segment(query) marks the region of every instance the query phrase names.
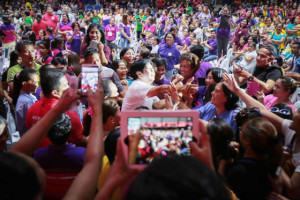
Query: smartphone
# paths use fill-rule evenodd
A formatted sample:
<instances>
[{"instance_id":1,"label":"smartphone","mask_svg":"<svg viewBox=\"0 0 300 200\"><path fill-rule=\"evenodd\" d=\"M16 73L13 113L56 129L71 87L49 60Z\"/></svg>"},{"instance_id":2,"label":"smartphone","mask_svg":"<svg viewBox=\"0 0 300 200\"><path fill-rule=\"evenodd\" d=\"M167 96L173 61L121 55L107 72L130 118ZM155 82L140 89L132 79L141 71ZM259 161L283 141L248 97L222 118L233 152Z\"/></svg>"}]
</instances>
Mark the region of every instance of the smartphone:
<instances>
[{"instance_id":1,"label":"smartphone","mask_svg":"<svg viewBox=\"0 0 300 200\"><path fill-rule=\"evenodd\" d=\"M256 94L259 89L259 84L257 82L251 81L247 81L247 89L248 93L250 96L254 96Z\"/></svg>"},{"instance_id":2,"label":"smartphone","mask_svg":"<svg viewBox=\"0 0 300 200\"><path fill-rule=\"evenodd\" d=\"M94 40L92 40L91 39L90 44L88 48L91 48L99 50L98 49L98 41Z\"/></svg>"},{"instance_id":3,"label":"smartphone","mask_svg":"<svg viewBox=\"0 0 300 200\"><path fill-rule=\"evenodd\" d=\"M81 84L81 88L82 96L87 96L87 93L90 91L96 91L98 83L99 74L99 70L97 65L88 65L84 64L83 66L82 64L82 73Z\"/></svg>"},{"instance_id":4,"label":"smartphone","mask_svg":"<svg viewBox=\"0 0 300 200\"><path fill-rule=\"evenodd\" d=\"M191 150L189 144L190 141L197 140L199 139L199 129L197 121L199 119L199 115L193 111L180 112L174 111L170 112L150 111L123 111L121 117L121 123L123 127L121 129L121 139L124 139L138 133L142 135L138 143L137 152L135 163L128 163L137 167L141 167L152 162L155 158L160 156L181 155L191 155ZM124 142L124 148L125 158L129 158L129 152L130 146Z\"/></svg>"},{"instance_id":5,"label":"smartphone","mask_svg":"<svg viewBox=\"0 0 300 200\"><path fill-rule=\"evenodd\" d=\"M242 67L235 62L232 63L233 67L233 71L241 71Z\"/></svg>"}]
</instances>

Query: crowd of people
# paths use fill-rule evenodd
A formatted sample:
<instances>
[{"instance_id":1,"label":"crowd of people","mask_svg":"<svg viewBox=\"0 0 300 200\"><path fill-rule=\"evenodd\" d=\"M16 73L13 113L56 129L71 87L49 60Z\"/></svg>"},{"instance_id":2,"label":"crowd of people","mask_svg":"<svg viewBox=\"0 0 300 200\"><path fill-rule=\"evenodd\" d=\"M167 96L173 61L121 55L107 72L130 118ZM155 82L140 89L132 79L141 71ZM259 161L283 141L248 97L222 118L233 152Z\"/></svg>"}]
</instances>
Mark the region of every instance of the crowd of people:
<instances>
[{"instance_id":1,"label":"crowd of people","mask_svg":"<svg viewBox=\"0 0 300 200\"><path fill-rule=\"evenodd\" d=\"M295 0L234 1L200 0L128 0L3 0L0 6L0 71L1 75L0 100L0 199L164 199L300 199L300 81L300 3ZM154 110L194 110L199 112L200 141L185 137L191 131L173 132L155 130L155 135L149 135L149 127L130 134L127 139L130 161L125 160L120 138L120 119L123 111L150 112ZM82 65L95 65L99 76L83 74ZM90 82L97 86L87 92L83 98L80 86ZM131 163L148 163L152 161L143 171L133 168Z\"/></svg>"}]
</instances>

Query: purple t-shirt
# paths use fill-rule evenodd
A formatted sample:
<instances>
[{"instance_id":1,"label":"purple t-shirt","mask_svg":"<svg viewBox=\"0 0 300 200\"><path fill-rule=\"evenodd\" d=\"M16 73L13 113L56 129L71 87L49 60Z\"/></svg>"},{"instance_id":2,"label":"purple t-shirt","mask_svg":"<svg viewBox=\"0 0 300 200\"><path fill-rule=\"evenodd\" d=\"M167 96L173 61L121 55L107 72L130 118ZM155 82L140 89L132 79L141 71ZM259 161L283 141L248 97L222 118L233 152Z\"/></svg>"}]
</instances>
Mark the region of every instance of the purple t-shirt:
<instances>
[{"instance_id":1,"label":"purple t-shirt","mask_svg":"<svg viewBox=\"0 0 300 200\"><path fill-rule=\"evenodd\" d=\"M14 32L15 32L15 28L13 24L12 23L8 25L3 24L0 26L0 30L2 30L6 36L4 37L3 44L11 43L12 42L16 41L16 38Z\"/></svg>"},{"instance_id":2,"label":"purple t-shirt","mask_svg":"<svg viewBox=\"0 0 300 200\"><path fill-rule=\"evenodd\" d=\"M154 84L159 86L162 85L169 85L170 83L170 81L164 76L161 80L157 81L154 81Z\"/></svg>"},{"instance_id":3,"label":"purple t-shirt","mask_svg":"<svg viewBox=\"0 0 300 200\"><path fill-rule=\"evenodd\" d=\"M161 16L160 27L162 29L166 28L165 27L166 20L169 18L166 16Z\"/></svg>"},{"instance_id":4,"label":"purple t-shirt","mask_svg":"<svg viewBox=\"0 0 300 200\"><path fill-rule=\"evenodd\" d=\"M191 46L191 43L188 35L187 37L183 37L183 43L187 45L187 46Z\"/></svg>"},{"instance_id":5,"label":"purple t-shirt","mask_svg":"<svg viewBox=\"0 0 300 200\"><path fill-rule=\"evenodd\" d=\"M218 27L220 28L218 28L216 33L217 37L230 37L231 33L230 35L230 25L228 24L229 25L225 28ZM220 23L221 21L221 17L220 17L217 19L217 23ZM231 17L230 19L233 24L233 21Z\"/></svg>"},{"instance_id":6,"label":"purple t-shirt","mask_svg":"<svg viewBox=\"0 0 300 200\"><path fill-rule=\"evenodd\" d=\"M207 69L208 70L213 67L212 66L209 62L202 62L200 65L200 67L196 73L195 72L195 76L198 80L198 78L206 78Z\"/></svg>"},{"instance_id":7,"label":"purple t-shirt","mask_svg":"<svg viewBox=\"0 0 300 200\"><path fill-rule=\"evenodd\" d=\"M158 53L161 57L166 59L168 64L166 68L168 70L170 70L174 68L174 65L178 64L181 56L180 52L176 46L175 44L174 44L169 47L165 44L159 46Z\"/></svg>"},{"instance_id":8,"label":"purple t-shirt","mask_svg":"<svg viewBox=\"0 0 300 200\"><path fill-rule=\"evenodd\" d=\"M128 37L132 36L130 34L130 28L129 24L126 25L122 23L119 25L119 29L124 29L124 31ZM126 38L122 35L121 33L121 38Z\"/></svg>"},{"instance_id":9,"label":"purple t-shirt","mask_svg":"<svg viewBox=\"0 0 300 200\"><path fill-rule=\"evenodd\" d=\"M81 41L79 35L77 34L75 34L71 43L70 44L70 50L75 52L80 56L81 45ZM69 32L67 36L70 37L73 35L73 31ZM82 38L84 37L84 35L81 31L80 33Z\"/></svg>"},{"instance_id":10,"label":"purple t-shirt","mask_svg":"<svg viewBox=\"0 0 300 200\"><path fill-rule=\"evenodd\" d=\"M217 42L216 38L212 39L212 38L208 40L207 43L209 46L213 47L213 50L209 50L209 53L212 54L217 54Z\"/></svg>"},{"instance_id":11,"label":"purple t-shirt","mask_svg":"<svg viewBox=\"0 0 300 200\"><path fill-rule=\"evenodd\" d=\"M105 27L111 23L109 22L111 17L112 16L106 15L105 14L102 18L103 27L102 25L103 30L105 30Z\"/></svg>"}]
</instances>

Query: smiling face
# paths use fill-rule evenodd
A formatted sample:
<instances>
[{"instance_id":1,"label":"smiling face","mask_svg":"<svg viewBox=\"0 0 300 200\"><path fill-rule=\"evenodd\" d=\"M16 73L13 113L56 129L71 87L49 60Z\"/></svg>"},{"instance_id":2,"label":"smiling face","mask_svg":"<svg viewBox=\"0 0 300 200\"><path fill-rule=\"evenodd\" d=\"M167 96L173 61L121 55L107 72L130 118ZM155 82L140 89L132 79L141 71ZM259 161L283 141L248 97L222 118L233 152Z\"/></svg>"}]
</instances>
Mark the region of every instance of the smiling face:
<instances>
[{"instance_id":1,"label":"smiling face","mask_svg":"<svg viewBox=\"0 0 300 200\"><path fill-rule=\"evenodd\" d=\"M166 37L166 42L167 46L171 46L174 42L174 38L172 34L167 34Z\"/></svg>"},{"instance_id":2,"label":"smiling face","mask_svg":"<svg viewBox=\"0 0 300 200\"><path fill-rule=\"evenodd\" d=\"M210 85L215 83L214 78L213 80L212 72L209 72L205 80L206 86L207 87L211 86Z\"/></svg>"},{"instance_id":3,"label":"smiling face","mask_svg":"<svg viewBox=\"0 0 300 200\"><path fill-rule=\"evenodd\" d=\"M155 75L155 81L160 81L164 76L166 72L166 67L164 65L160 65L159 67L158 65Z\"/></svg>"},{"instance_id":4,"label":"smiling face","mask_svg":"<svg viewBox=\"0 0 300 200\"><path fill-rule=\"evenodd\" d=\"M91 40L95 40L100 41L101 37L100 31L95 27L91 28L91 29L89 33L89 37Z\"/></svg>"},{"instance_id":5,"label":"smiling face","mask_svg":"<svg viewBox=\"0 0 300 200\"><path fill-rule=\"evenodd\" d=\"M194 72L191 66L190 61L186 60L182 60L180 63L180 70L178 70L182 73L181 74L184 78L185 79L192 77L194 74Z\"/></svg>"},{"instance_id":6,"label":"smiling face","mask_svg":"<svg viewBox=\"0 0 300 200\"><path fill-rule=\"evenodd\" d=\"M244 28L247 24L247 20L245 19L241 21L241 27Z\"/></svg>"},{"instance_id":7,"label":"smiling face","mask_svg":"<svg viewBox=\"0 0 300 200\"><path fill-rule=\"evenodd\" d=\"M124 62L120 62L119 65L118 69L116 70L117 74L120 79L121 80L125 80L127 77L128 69L125 63Z\"/></svg>"},{"instance_id":8,"label":"smiling face","mask_svg":"<svg viewBox=\"0 0 300 200\"><path fill-rule=\"evenodd\" d=\"M135 60L135 54L133 50L131 49L130 49L124 54L124 56L120 58L124 60L125 60L127 64L132 65Z\"/></svg>"},{"instance_id":9,"label":"smiling face","mask_svg":"<svg viewBox=\"0 0 300 200\"><path fill-rule=\"evenodd\" d=\"M154 82L155 76L155 72L152 65L149 63L148 62L144 68L142 73L138 72L139 73L138 75L138 79L142 81L147 84L152 84L153 80Z\"/></svg>"}]
</instances>

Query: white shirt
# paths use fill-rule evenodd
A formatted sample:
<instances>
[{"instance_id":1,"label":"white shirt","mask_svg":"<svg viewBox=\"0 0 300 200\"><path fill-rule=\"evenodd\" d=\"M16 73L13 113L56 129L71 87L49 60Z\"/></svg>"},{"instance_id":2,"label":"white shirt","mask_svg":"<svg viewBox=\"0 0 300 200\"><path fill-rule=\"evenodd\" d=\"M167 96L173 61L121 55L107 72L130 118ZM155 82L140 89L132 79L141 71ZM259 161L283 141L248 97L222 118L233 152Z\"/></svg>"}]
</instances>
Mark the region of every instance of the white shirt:
<instances>
[{"instance_id":1,"label":"white shirt","mask_svg":"<svg viewBox=\"0 0 300 200\"><path fill-rule=\"evenodd\" d=\"M256 65L256 61L257 53L255 49L254 51L250 52L246 52L246 55L244 56L243 57L241 62L240 63L241 66L247 71L252 74ZM250 56L254 58L253 59L249 64L245 59L245 57L250 57Z\"/></svg>"},{"instance_id":2,"label":"white shirt","mask_svg":"<svg viewBox=\"0 0 300 200\"><path fill-rule=\"evenodd\" d=\"M152 110L152 106L159 101L159 98L155 96L156 97L147 97L147 94L152 87L154 87L154 86L147 84L139 80L134 80L128 89L123 100L122 107L122 111L133 110L141 106L143 106L147 107L151 110Z\"/></svg>"}]
</instances>

